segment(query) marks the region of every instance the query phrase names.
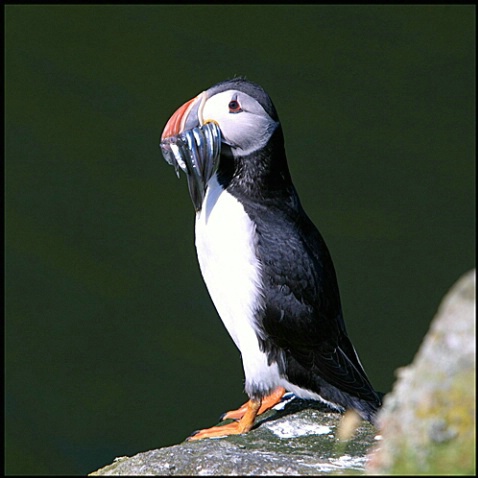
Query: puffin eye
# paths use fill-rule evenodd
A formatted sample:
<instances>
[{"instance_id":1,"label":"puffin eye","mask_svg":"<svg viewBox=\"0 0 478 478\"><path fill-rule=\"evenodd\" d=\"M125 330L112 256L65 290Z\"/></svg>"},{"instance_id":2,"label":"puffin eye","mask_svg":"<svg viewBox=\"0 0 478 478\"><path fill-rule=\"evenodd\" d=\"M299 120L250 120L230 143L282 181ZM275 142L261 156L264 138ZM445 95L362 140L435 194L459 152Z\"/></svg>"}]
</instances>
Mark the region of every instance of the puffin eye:
<instances>
[{"instance_id":1,"label":"puffin eye","mask_svg":"<svg viewBox=\"0 0 478 478\"><path fill-rule=\"evenodd\" d=\"M242 109L238 101L236 100L231 100L229 103L228 108L229 106L229 112L232 113L238 113L242 111Z\"/></svg>"}]
</instances>

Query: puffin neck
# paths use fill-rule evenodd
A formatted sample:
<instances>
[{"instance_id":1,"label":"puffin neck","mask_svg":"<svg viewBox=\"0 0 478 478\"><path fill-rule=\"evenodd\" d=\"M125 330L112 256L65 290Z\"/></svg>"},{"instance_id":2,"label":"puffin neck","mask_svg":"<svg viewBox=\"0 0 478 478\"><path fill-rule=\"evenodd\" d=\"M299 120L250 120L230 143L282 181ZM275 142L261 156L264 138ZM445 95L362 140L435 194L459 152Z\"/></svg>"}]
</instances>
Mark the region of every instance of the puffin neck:
<instances>
[{"instance_id":1,"label":"puffin neck","mask_svg":"<svg viewBox=\"0 0 478 478\"><path fill-rule=\"evenodd\" d=\"M224 189L228 189L233 194L252 198L256 197L267 198L288 195L293 188L284 148L284 144L282 130L280 125L271 137L266 146L245 156L235 157L229 147L223 148L217 172L218 181Z\"/></svg>"}]
</instances>

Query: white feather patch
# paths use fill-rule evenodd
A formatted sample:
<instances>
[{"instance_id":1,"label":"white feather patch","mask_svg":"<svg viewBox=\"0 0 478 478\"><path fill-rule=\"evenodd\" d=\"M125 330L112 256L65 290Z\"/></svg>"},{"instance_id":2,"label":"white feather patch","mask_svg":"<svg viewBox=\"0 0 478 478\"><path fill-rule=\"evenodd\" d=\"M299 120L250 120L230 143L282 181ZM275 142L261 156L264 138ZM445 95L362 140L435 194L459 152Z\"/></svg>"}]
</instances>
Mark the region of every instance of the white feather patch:
<instances>
[{"instance_id":1,"label":"white feather patch","mask_svg":"<svg viewBox=\"0 0 478 478\"><path fill-rule=\"evenodd\" d=\"M246 393L259 390L265 392L270 391L279 384L280 379L277 364L268 365L266 354L260 350L256 332L255 315L262 305L261 284L261 265L255 253L255 226L239 201L221 187L214 175L209 182L202 208L196 215L196 247L201 271L212 300L225 326L241 353L246 380Z\"/></svg>"}]
</instances>

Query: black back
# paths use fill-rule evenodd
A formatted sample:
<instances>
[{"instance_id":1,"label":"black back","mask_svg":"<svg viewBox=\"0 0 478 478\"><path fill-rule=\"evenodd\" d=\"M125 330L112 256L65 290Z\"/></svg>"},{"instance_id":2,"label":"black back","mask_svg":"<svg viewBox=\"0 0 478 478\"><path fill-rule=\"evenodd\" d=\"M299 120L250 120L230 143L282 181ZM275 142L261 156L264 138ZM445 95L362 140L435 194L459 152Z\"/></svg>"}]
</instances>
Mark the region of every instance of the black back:
<instances>
[{"instance_id":1,"label":"black back","mask_svg":"<svg viewBox=\"0 0 478 478\"><path fill-rule=\"evenodd\" d=\"M234 158L225 147L219 164L218 179L222 186L242 203L245 210L256 226L257 240L256 252L262 266L265 308L257 312L257 326L261 334L260 341L261 348L268 353L269 361L277 363L290 382L319 394L325 399L347 408L355 408L365 419L372 420L381 402L369 381L346 332L336 275L331 257L322 236L303 210L290 176L285 153L282 130L279 125L265 147L245 157ZM217 92L233 88L243 91L257 99L274 120L279 120L271 100L261 87L244 79L234 79L214 86L210 91Z\"/></svg>"}]
</instances>

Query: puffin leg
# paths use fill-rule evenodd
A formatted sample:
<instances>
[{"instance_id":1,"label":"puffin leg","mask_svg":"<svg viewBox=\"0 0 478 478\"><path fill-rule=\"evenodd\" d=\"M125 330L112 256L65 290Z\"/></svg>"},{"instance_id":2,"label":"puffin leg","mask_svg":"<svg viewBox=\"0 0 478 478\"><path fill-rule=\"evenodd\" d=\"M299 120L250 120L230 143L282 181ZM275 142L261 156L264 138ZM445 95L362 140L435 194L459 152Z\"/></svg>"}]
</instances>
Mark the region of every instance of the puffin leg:
<instances>
[{"instance_id":1,"label":"puffin leg","mask_svg":"<svg viewBox=\"0 0 478 478\"><path fill-rule=\"evenodd\" d=\"M248 432L253 426L255 418L256 417L261 406L262 399L252 399L247 402L245 412L240 420L227 424L197 431L187 438L188 441L198 440L206 438L222 437L224 436L242 434Z\"/></svg>"},{"instance_id":2,"label":"puffin leg","mask_svg":"<svg viewBox=\"0 0 478 478\"><path fill-rule=\"evenodd\" d=\"M268 395L262 399L262 403L256 415L262 414L270 409L279 403L285 393L285 388L281 387L277 387ZM242 418L245 414L248 408L249 402L247 402L236 410L229 411L223 414L220 418L221 420L225 420L229 419L238 420Z\"/></svg>"}]
</instances>

